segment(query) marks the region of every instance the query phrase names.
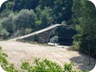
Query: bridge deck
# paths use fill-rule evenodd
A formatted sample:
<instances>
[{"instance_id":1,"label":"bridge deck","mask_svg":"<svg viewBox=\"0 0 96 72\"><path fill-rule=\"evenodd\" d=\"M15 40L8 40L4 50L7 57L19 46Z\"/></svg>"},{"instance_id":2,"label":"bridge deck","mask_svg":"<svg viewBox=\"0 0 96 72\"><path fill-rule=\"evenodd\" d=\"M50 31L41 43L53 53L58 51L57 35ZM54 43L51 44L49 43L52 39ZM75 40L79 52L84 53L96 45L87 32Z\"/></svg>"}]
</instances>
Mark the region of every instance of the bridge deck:
<instances>
[{"instance_id":1,"label":"bridge deck","mask_svg":"<svg viewBox=\"0 0 96 72\"><path fill-rule=\"evenodd\" d=\"M47 31L57 27L60 26L62 26L62 24L56 24L48 27L35 32L22 36L11 39L8 41L15 41L19 39L23 39L34 35L38 35L39 34Z\"/></svg>"}]
</instances>

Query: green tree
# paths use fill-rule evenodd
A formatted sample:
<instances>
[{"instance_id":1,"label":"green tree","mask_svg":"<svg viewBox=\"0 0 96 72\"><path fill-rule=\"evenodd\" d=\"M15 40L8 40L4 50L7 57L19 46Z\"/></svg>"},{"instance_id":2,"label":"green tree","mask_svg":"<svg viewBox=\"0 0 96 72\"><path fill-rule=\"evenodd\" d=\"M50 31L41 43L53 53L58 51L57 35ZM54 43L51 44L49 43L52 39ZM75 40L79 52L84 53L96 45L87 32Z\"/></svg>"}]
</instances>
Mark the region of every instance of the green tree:
<instances>
[{"instance_id":1,"label":"green tree","mask_svg":"<svg viewBox=\"0 0 96 72\"><path fill-rule=\"evenodd\" d=\"M37 24L39 20L40 25L39 23L39 28L44 28L53 24L54 20L52 16L52 9L48 8L50 7L45 7L44 10L40 9L39 5L36 9L37 19L38 17Z\"/></svg>"},{"instance_id":2,"label":"green tree","mask_svg":"<svg viewBox=\"0 0 96 72\"><path fill-rule=\"evenodd\" d=\"M13 22L15 26L15 31L17 31L17 33L19 32L19 33L24 34L26 33L26 30L27 30L27 32L29 33L28 31L32 32L32 30L34 30L35 28L36 15L35 12L33 10L26 10L26 9L22 10L17 15L15 15L15 17L14 16ZM29 28L30 30L28 30ZM19 31L20 31L20 32ZM18 34L17 34L18 35Z\"/></svg>"},{"instance_id":3,"label":"green tree","mask_svg":"<svg viewBox=\"0 0 96 72\"><path fill-rule=\"evenodd\" d=\"M7 37L16 36L27 34L33 31L34 29L35 31L35 26L36 16L35 12L32 10L26 10L28 9L24 10L26 9L22 10L17 14L12 13L7 17L2 18L2 20L0 22L1 26L0 27L1 27L0 32L1 30L1 35L4 36L5 34L5 38L7 35Z\"/></svg>"},{"instance_id":4,"label":"green tree","mask_svg":"<svg viewBox=\"0 0 96 72\"><path fill-rule=\"evenodd\" d=\"M74 1L70 0L55 0L54 3L54 7L52 8L53 10L53 12L56 23L62 23L63 21L67 21L66 22L71 19L72 15L72 2Z\"/></svg>"},{"instance_id":5,"label":"green tree","mask_svg":"<svg viewBox=\"0 0 96 72\"><path fill-rule=\"evenodd\" d=\"M81 1L74 0L73 10L74 14L73 17L74 15L75 29L76 29L78 33L79 34L75 35L75 42L73 43L77 44L79 45L77 45L80 50L81 51L88 54L89 50L90 47L90 49L91 55L95 57L96 57L96 48L95 50L96 44L95 46L96 40L96 30L95 32L96 24L96 10L94 5L88 1L86 0L79 0Z\"/></svg>"},{"instance_id":6,"label":"green tree","mask_svg":"<svg viewBox=\"0 0 96 72\"><path fill-rule=\"evenodd\" d=\"M14 33L15 29L15 25L13 23L14 14L13 13L11 14L7 17L2 19L2 23L1 21L3 28L4 28L8 31L10 35Z\"/></svg>"}]
</instances>

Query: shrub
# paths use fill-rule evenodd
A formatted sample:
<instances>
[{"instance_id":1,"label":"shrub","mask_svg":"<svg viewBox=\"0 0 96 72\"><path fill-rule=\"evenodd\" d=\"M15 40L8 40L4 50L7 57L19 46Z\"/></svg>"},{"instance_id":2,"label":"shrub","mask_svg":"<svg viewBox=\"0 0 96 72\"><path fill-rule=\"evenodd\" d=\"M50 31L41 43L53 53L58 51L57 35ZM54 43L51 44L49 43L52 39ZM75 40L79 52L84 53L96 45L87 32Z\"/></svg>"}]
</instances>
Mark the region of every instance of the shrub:
<instances>
[{"instance_id":1,"label":"shrub","mask_svg":"<svg viewBox=\"0 0 96 72\"><path fill-rule=\"evenodd\" d=\"M6 70L8 72L18 72L14 67L14 65L13 64L9 64L6 58L8 56L4 53L3 52L1 46L0 48L0 61L1 65L5 71Z\"/></svg>"},{"instance_id":2,"label":"shrub","mask_svg":"<svg viewBox=\"0 0 96 72\"><path fill-rule=\"evenodd\" d=\"M46 59L43 60L39 59L35 59L34 64L32 64L32 65L27 62L23 62L21 66L22 71L21 69L21 71L15 69L14 65L13 64L9 64L7 60L6 59L7 56L4 52L3 54L2 50L0 46L0 62L2 65L3 69L7 71L8 72L82 72L80 71L73 70L73 68L74 64L72 63L68 64L64 64L64 68L63 68L59 65L56 63Z\"/></svg>"},{"instance_id":3,"label":"shrub","mask_svg":"<svg viewBox=\"0 0 96 72\"><path fill-rule=\"evenodd\" d=\"M26 71L27 72L81 72L83 71L79 71L73 70L73 66L74 64L73 63L67 64L68 63L64 64L64 69L59 65L56 63L46 59L44 60L36 59L35 62L35 64L31 66L30 64L26 62L22 63L22 67L21 65L22 70Z\"/></svg>"}]
</instances>

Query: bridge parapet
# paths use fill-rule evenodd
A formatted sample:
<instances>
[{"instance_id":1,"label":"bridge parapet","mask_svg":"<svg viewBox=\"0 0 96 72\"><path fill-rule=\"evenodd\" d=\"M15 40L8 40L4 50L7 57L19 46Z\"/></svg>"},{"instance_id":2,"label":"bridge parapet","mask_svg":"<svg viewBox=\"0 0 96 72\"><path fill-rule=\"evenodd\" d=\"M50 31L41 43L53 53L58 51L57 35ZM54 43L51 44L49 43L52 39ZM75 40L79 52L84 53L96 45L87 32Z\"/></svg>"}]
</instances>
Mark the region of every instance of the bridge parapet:
<instances>
[{"instance_id":1,"label":"bridge parapet","mask_svg":"<svg viewBox=\"0 0 96 72\"><path fill-rule=\"evenodd\" d=\"M66 24L55 24L53 25L52 25L48 27L35 32L22 36L11 39L9 40L14 41L15 41L19 39L20 40L21 39L25 39L29 37L33 37L34 38L33 36L38 36L36 37L40 39L38 39L40 43L41 42L45 42L44 43L48 42L48 40L52 32L56 30L56 28L60 26L64 26ZM41 39L42 39L42 40L41 41Z\"/></svg>"}]
</instances>

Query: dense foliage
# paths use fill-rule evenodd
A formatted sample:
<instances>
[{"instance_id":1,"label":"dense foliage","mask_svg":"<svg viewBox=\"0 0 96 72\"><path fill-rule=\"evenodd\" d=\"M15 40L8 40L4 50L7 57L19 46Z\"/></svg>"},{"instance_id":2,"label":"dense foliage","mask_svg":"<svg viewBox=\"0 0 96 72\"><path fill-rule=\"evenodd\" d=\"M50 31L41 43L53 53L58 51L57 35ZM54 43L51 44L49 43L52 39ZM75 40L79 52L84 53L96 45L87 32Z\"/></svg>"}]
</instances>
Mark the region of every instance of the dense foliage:
<instances>
[{"instance_id":1,"label":"dense foliage","mask_svg":"<svg viewBox=\"0 0 96 72\"><path fill-rule=\"evenodd\" d=\"M36 16L35 12L32 10L21 10L18 14L10 13L8 17L6 17L2 18L1 25L1 30L2 28L0 35L0 36L4 38L12 36L16 37L15 36L23 35L31 32L32 32L32 28L33 30L35 26Z\"/></svg>"},{"instance_id":2,"label":"dense foliage","mask_svg":"<svg viewBox=\"0 0 96 72\"><path fill-rule=\"evenodd\" d=\"M48 1L42 0L8 0L8 1L4 3L1 7L0 12L0 19L1 17L0 26L1 28L0 32L1 32L0 36L1 38L5 38L5 39L7 38L14 37L26 34L34 31L40 29L44 28L53 24L60 23L60 24L64 21L66 21L66 23L71 24L72 10L72 2L74 1L70 0L46 0ZM56 36L57 35L58 35L60 39L59 38L59 42L61 42L62 36L65 36L65 34L61 35L61 30L59 29L58 28ZM63 26L62 31L67 30ZM74 33L73 33L71 37L72 39L72 37ZM64 33L66 33L65 31ZM70 36L70 33L69 34ZM71 42L72 44L72 41Z\"/></svg>"},{"instance_id":3,"label":"dense foliage","mask_svg":"<svg viewBox=\"0 0 96 72\"><path fill-rule=\"evenodd\" d=\"M74 12L73 16L73 20L75 25L75 29L77 30L78 34L74 36L75 40L74 42L75 46L75 48L76 48L85 53L89 54L89 53L96 58L96 29L95 31L96 27L96 9L94 5L90 2L86 0L72 0L74 1L73 4L73 12Z\"/></svg>"}]
</instances>

